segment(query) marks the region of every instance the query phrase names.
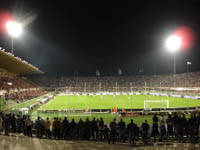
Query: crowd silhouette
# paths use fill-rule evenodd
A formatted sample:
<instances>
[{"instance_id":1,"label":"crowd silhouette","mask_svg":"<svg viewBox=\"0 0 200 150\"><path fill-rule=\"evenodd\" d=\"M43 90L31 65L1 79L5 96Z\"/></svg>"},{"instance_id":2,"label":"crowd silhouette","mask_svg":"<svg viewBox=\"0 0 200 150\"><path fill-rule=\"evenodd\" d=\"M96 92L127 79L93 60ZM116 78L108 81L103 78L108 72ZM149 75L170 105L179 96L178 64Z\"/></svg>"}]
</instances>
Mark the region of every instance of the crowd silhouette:
<instances>
[{"instance_id":1,"label":"crowd silhouette","mask_svg":"<svg viewBox=\"0 0 200 150\"><path fill-rule=\"evenodd\" d=\"M144 145L148 145L149 142L162 142L170 140L184 141L189 142L199 142L200 117L200 113L197 115L192 113L188 118L183 114L178 114L176 113L172 115L168 114L167 116L161 115L153 115L152 120L153 124L149 124L146 119L143 123L139 124L134 123L134 119L131 119L127 125L124 121L122 117L118 123L115 118L109 123L105 123L103 118L98 119L94 117L92 120L86 119L85 121L81 119L77 122L73 119L70 122L67 117L63 118L63 119L56 117L51 121L48 117L44 120L43 118L39 117L35 121L32 121L30 116L23 115L22 118L20 115L8 114L0 113L0 133L7 135L11 133L22 133L26 136L33 137L33 135L39 138L43 138L59 140L77 139L84 140L105 141L111 144L115 144L117 142L127 142L131 144L131 145L135 145L138 141L142 141Z\"/></svg>"}]
</instances>

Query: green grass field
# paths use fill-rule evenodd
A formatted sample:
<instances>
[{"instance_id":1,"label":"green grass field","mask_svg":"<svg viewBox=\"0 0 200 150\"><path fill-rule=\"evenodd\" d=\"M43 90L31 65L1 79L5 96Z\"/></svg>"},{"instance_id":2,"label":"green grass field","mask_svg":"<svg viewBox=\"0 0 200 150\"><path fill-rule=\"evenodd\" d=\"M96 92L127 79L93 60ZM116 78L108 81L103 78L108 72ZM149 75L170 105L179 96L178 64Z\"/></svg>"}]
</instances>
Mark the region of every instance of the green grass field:
<instances>
[{"instance_id":1,"label":"green grass field","mask_svg":"<svg viewBox=\"0 0 200 150\"><path fill-rule=\"evenodd\" d=\"M84 114L76 115L76 116L64 114L60 114L59 112L51 113L38 113L37 109L42 110L57 110L74 109L79 110L77 109L85 110L86 108L91 109L110 109L116 107L116 108L133 109L140 108L144 108L144 100L169 100L169 107L189 107L200 106L200 100L186 99L160 96L138 95L119 95L114 97L110 95L98 96L85 96L81 95L79 96L55 96L55 98L47 103L42 105L39 107L30 112L30 116L31 115L33 120L36 120L38 116L42 117L44 120L48 116L51 120L55 117L59 117L64 118L62 117L67 116L70 121L73 117L77 122L81 117L84 121L88 116L90 120L94 117L99 118L103 117L105 122L108 123L115 118L116 118L118 122L121 118L116 114L101 114L95 113L97 114L91 114L87 116L84 116ZM135 123L143 123L146 119L151 125L152 121L152 116L146 115L139 115L141 116L129 117L125 117L124 120L128 124L132 118L133 119ZM25 107L27 107L34 103L40 98L36 98L17 105L12 105L8 108L13 109L19 109ZM162 104L156 103L154 104L153 104L152 108L160 108Z\"/></svg>"},{"instance_id":2,"label":"green grass field","mask_svg":"<svg viewBox=\"0 0 200 150\"><path fill-rule=\"evenodd\" d=\"M78 96L74 96L70 95L72 96L57 96L52 100L48 103L39 108L42 110L57 110L74 109L78 110L93 109L110 109L116 107L114 108L133 109L144 108L144 100L169 100L169 107L173 108L174 107L191 107L200 106L200 100L187 99L181 98L177 98L161 96L138 95L121 95L115 96L115 97L111 95L97 96L86 96L82 95ZM165 107L163 106L167 104L165 103L156 103L152 104L152 103L148 105L152 108L156 108Z\"/></svg>"}]
</instances>

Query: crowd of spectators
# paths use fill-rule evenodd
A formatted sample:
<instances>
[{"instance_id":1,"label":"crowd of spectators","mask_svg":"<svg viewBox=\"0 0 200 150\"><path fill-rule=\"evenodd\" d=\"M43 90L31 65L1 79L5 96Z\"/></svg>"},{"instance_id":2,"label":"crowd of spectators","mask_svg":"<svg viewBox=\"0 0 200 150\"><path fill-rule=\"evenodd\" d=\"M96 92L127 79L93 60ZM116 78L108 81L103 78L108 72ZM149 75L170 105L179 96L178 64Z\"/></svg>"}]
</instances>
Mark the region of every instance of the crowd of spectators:
<instances>
[{"instance_id":1,"label":"crowd of spectators","mask_svg":"<svg viewBox=\"0 0 200 150\"><path fill-rule=\"evenodd\" d=\"M45 91L40 88L37 87L35 83L33 83L24 78L18 77L14 75L2 72L0 72L0 91L3 91L3 96L2 96L5 100L9 100L9 99L21 101L28 100L45 94Z\"/></svg>"},{"instance_id":2,"label":"crowd of spectators","mask_svg":"<svg viewBox=\"0 0 200 150\"><path fill-rule=\"evenodd\" d=\"M24 79L13 75L6 74L0 73L0 90L4 90L8 92L11 90L16 89L25 89L36 88L37 86L35 84L31 83Z\"/></svg>"},{"instance_id":3,"label":"crowd of spectators","mask_svg":"<svg viewBox=\"0 0 200 150\"><path fill-rule=\"evenodd\" d=\"M63 119L55 117L52 121L47 118L45 120L40 117L34 122L31 120L30 116L25 115L21 116L20 115L16 116L11 114L6 114L0 113L0 133L5 133L3 134L8 135L11 133L22 133L26 136L32 137L35 136L39 138L45 138L58 140L63 139L63 140L72 139L90 140L101 141L107 141L110 145L110 143L115 144L115 142L128 142L132 145L135 145L138 141L142 140L143 144L148 144L148 142L166 141L171 140L183 141L194 142L198 142L199 138L200 120L200 114L192 114L188 118L183 114L178 114L176 113L172 115L168 114L166 117L162 115L158 117L159 116L153 115L152 120L153 124L151 126L146 120L141 124L136 124L132 119L127 125L122 118L117 123L115 117L110 123L106 124L103 118L98 119L94 118L90 121L88 117L84 122L81 118L77 123L73 118L70 122L66 117Z\"/></svg>"},{"instance_id":4,"label":"crowd of spectators","mask_svg":"<svg viewBox=\"0 0 200 150\"><path fill-rule=\"evenodd\" d=\"M33 99L33 98L41 96L45 94L46 92L43 90L36 90L32 91L28 91L16 92L5 94L4 99L7 100L11 100L9 99L15 100L22 101L22 102L26 100Z\"/></svg>"},{"instance_id":5,"label":"crowd of spectators","mask_svg":"<svg viewBox=\"0 0 200 150\"><path fill-rule=\"evenodd\" d=\"M116 92L114 91L123 92L129 92L139 90L146 88L146 89L151 88L165 88L178 87L191 88L195 87L200 88L200 72L192 72L194 73L189 73L177 74L176 76L172 75L148 75L126 76L100 76L86 77L66 76L59 78L49 78L47 77L35 78L35 82L44 86L54 88L60 88L65 87L71 90L72 91L94 91L92 92L99 91L105 91Z\"/></svg>"}]
</instances>

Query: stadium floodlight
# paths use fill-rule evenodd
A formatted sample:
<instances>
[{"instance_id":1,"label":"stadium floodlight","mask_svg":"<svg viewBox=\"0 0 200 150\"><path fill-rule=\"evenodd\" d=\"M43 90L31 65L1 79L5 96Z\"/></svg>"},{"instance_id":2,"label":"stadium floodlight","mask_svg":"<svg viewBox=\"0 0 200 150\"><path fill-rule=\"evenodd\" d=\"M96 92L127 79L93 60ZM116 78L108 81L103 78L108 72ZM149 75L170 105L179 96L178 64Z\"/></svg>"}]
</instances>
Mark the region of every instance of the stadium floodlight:
<instances>
[{"instance_id":1,"label":"stadium floodlight","mask_svg":"<svg viewBox=\"0 0 200 150\"><path fill-rule=\"evenodd\" d=\"M20 35L22 32L22 28L21 24L18 23L13 21L9 21L6 23L6 27L8 31L8 32L12 37L16 37L20 36Z\"/></svg>"},{"instance_id":2,"label":"stadium floodlight","mask_svg":"<svg viewBox=\"0 0 200 150\"><path fill-rule=\"evenodd\" d=\"M166 41L166 46L169 51L173 53L174 59L174 70L173 68L174 72L174 77L176 74L176 54L175 54L177 50L179 50L181 46L182 41L181 37L174 35L172 35L168 37Z\"/></svg>"},{"instance_id":3,"label":"stadium floodlight","mask_svg":"<svg viewBox=\"0 0 200 150\"><path fill-rule=\"evenodd\" d=\"M179 36L171 35L173 36L169 36L166 41L166 46L170 52L174 52L178 50L180 48L182 41L180 37Z\"/></svg>"},{"instance_id":4,"label":"stadium floodlight","mask_svg":"<svg viewBox=\"0 0 200 150\"><path fill-rule=\"evenodd\" d=\"M18 23L13 21L9 21L6 23L6 27L9 35L11 36L12 40L12 54L13 52L13 39L19 37L20 36L22 32L22 28L21 24Z\"/></svg>"}]
</instances>

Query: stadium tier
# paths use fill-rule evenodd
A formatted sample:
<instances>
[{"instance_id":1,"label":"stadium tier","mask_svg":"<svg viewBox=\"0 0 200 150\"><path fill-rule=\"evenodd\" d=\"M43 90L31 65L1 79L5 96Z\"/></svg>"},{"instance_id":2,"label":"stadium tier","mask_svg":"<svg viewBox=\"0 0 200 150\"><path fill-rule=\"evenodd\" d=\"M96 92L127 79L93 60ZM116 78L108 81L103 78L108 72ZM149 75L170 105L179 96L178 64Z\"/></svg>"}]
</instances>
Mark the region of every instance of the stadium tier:
<instances>
[{"instance_id":1,"label":"stadium tier","mask_svg":"<svg viewBox=\"0 0 200 150\"><path fill-rule=\"evenodd\" d=\"M44 90L40 88L34 83L30 81L25 77L19 77L21 76L33 74L42 74L43 72L39 70L39 69L23 60L22 61L19 57L15 57L13 54L3 51L5 50L0 50L0 96L5 100L22 100L22 101L31 99L40 96L44 94Z\"/></svg>"},{"instance_id":2,"label":"stadium tier","mask_svg":"<svg viewBox=\"0 0 200 150\"><path fill-rule=\"evenodd\" d=\"M145 75L131 76L102 76L94 77L96 76L90 77L69 77L53 78L43 77L34 79L33 81L44 86L63 89L66 89L70 91L77 92L96 92L100 91L117 92L128 92L146 90L168 91L172 91L190 93L198 93L200 90L200 72L194 72L190 73L186 73L178 74L176 76L170 75L159 75L153 76L155 75L149 76Z\"/></svg>"},{"instance_id":3,"label":"stadium tier","mask_svg":"<svg viewBox=\"0 0 200 150\"><path fill-rule=\"evenodd\" d=\"M18 57L16 57L12 54L8 52L3 51L5 50L0 50L0 69L1 71L5 71L9 73L12 73L17 75L28 74L42 74L43 72L41 71L36 67L32 65Z\"/></svg>"}]
</instances>

